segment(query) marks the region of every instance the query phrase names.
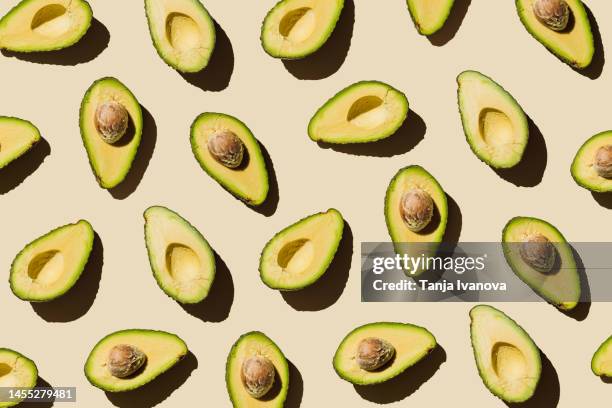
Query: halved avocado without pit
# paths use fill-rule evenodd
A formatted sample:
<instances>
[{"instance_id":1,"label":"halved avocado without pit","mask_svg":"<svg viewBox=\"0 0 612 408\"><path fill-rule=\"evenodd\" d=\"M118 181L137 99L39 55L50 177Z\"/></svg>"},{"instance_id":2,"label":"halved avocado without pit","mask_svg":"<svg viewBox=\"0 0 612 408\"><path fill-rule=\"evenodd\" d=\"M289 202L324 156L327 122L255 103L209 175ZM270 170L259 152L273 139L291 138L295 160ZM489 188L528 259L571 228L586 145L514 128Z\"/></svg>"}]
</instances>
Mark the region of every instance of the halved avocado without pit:
<instances>
[{"instance_id":1,"label":"halved avocado without pit","mask_svg":"<svg viewBox=\"0 0 612 408\"><path fill-rule=\"evenodd\" d=\"M85 34L90 27L93 16L92 10L88 2L83 0L22 0L0 20L0 49L26 53L31 52L51 51L66 48L78 42Z\"/></svg>"},{"instance_id":2,"label":"halved avocado without pit","mask_svg":"<svg viewBox=\"0 0 612 408\"><path fill-rule=\"evenodd\" d=\"M198 116L192 124L190 140L193 153L196 159L204 171L231 193L248 204L255 206L261 205L266 200L269 189L268 173L260 145L248 127L240 120L227 114L206 112ZM219 138L223 140L224 136L235 143L231 146L225 144L217 145L213 143ZM219 147L229 149L224 156L215 155ZM240 148L241 154L235 154L234 147Z\"/></svg>"},{"instance_id":3,"label":"halved avocado without pit","mask_svg":"<svg viewBox=\"0 0 612 408\"><path fill-rule=\"evenodd\" d=\"M22 119L10 117L0 117L0 169L1 169L28 152L41 138L39 130L30 122Z\"/></svg>"},{"instance_id":4,"label":"halved avocado without pit","mask_svg":"<svg viewBox=\"0 0 612 408\"><path fill-rule=\"evenodd\" d=\"M207 66L214 50L216 39L215 24L205 7L197 0L145 0L145 8L149 29L153 44L159 55L169 66L183 73L192 73L201 71Z\"/></svg>"},{"instance_id":5,"label":"halved avocado without pit","mask_svg":"<svg viewBox=\"0 0 612 408\"><path fill-rule=\"evenodd\" d=\"M33 361L16 351L5 348L0 348L0 387L24 390L28 390L35 387L38 379L38 370L36 365ZM0 401L0 408L8 408L19 404L23 399L11 399L11 401ZM5 392L5 399L7 393Z\"/></svg>"},{"instance_id":6,"label":"halved avocado without pit","mask_svg":"<svg viewBox=\"0 0 612 408\"><path fill-rule=\"evenodd\" d=\"M587 140L579 149L573 161L571 168L571 174L575 181L582 187L595 192L604 193L612 192L612 131L607 131L598 134Z\"/></svg>"},{"instance_id":7,"label":"halved avocado without pit","mask_svg":"<svg viewBox=\"0 0 612 408\"><path fill-rule=\"evenodd\" d=\"M94 82L86 92L80 107L80 128L82 140L87 153L91 167L98 182L102 188L111 189L120 184L127 176L138 150L141 141L143 128L143 119L141 106L130 90L116 78L106 77ZM106 131L101 130L98 119L101 111L110 106L122 111L125 117L111 116L111 119L117 119L119 123L109 123L114 126L125 125L118 131L123 131L118 140L111 142L104 139ZM115 130L120 128L110 127L110 130Z\"/></svg>"},{"instance_id":8,"label":"halved avocado without pit","mask_svg":"<svg viewBox=\"0 0 612 408\"><path fill-rule=\"evenodd\" d=\"M282 408L286 400L290 384L289 365L282 351L271 339L261 332L255 331L242 335L233 345L228 356L226 366L226 384L229 396L234 408Z\"/></svg>"},{"instance_id":9,"label":"halved avocado without pit","mask_svg":"<svg viewBox=\"0 0 612 408\"><path fill-rule=\"evenodd\" d=\"M280 0L267 14L263 22L261 32L261 42L265 51L272 57L286 59L300 59L312 54L322 47L332 34L344 7L344 0Z\"/></svg>"},{"instance_id":10,"label":"halved avocado without pit","mask_svg":"<svg viewBox=\"0 0 612 408\"><path fill-rule=\"evenodd\" d=\"M470 314L471 323L470 328L471 341L476 364L481 379L490 392L499 398L510 403L518 403L526 401L532 397L538 385L542 369L540 350L525 330L503 312L493 307L486 305L478 305L471 309Z\"/></svg>"},{"instance_id":11,"label":"halved avocado without pit","mask_svg":"<svg viewBox=\"0 0 612 408\"><path fill-rule=\"evenodd\" d=\"M457 76L458 90L458 102L464 131L469 145L476 156L485 163L494 168L510 168L515 166L521 161L528 142L529 134L529 128L527 116L514 98L503 88L490 78L476 71L466 71Z\"/></svg>"},{"instance_id":12,"label":"halved avocado without pit","mask_svg":"<svg viewBox=\"0 0 612 408\"><path fill-rule=\"evenodd\" d=\"M81 220L74 224L70 224L57 228L28 244L21 250L12 263L9 280L11 289L16 296L23 300L34 302L50 301L63 295L74 286L81 275L89 259L94 240L94 231L91 225L86 220Z\"/></svg>"},{"instance_id":13,"label":"halved avocado without pit","mask_svg":"<svg viewBox=\"0 0 612 408\"><path fill-rule=\"evenodd\" d=\"M287 227L278 233L267 243L262 252L260 259L259 270L262 281L270 288L285 291L292 291L302 289L313 284L322 277L329 267L337 251L343 236L344 222L341 213L333 208L327 211L309 216Z\"/></svg>"},{"instance_id":14,"label":"halved avocado without pit","mask_svg":"<svg viewBox=\"0 0 612 408\"><path fill-rule=\"evenodd\" d=\"M336 144L361 143L371 142L383 139L392 135L401 127L407 116L409 108L408 100L403 93L389 85L378 81L363 81L351 85L339 92L322 106L311 119L308 128L309 137L314 141Z\"/></svg>"},{"instance_id":15,"label":"halved avocado without pit","mask_svg":"<svg viewBox=\"0 0 612 408\"><path fill-rule=\"evenodd\" d=\"M516 9L522 23L530 34L557 57L571 66L576 68L583 69L589 66L592 62L595 50L593 35L588 14L582 0L564 0L569 8L569 17L566 28L559 30L554 30L539 20L534 11L534 0L515 0Z\"/></svg>"},{"instance_id":16,"label":"halved avocado without pit","mask_svg":"<svg viewBox=\"0 0 612 408\"><path fill-rule=\"evenodd\" d=\"M188 347L181 338L174 334L162 331L143 329L129 329L115 332L108 335L102 339L94 346L87 359L84 368L85 375L89 382L96 387L108 392L122 392L136 389L150 382L173 367L184 357L188 354ZM122 372L128 374L123 376Z\"/></svg>"},{"instance_id":17,"label":"halved avocado without pit","mask_svg":"<svg viewBox=\"0 0 612 408\"><path fill-rule=\"evenodd\" d=\"M454 4L455 0L407 0L407 4L413 21L420 34L428 36L434 34L443 27L450 14Z\"/></svg>"},{"instance_id":18,"label":"halved avocado without pit","mask_svg":"<svg viewBox=\"0 0 612 408\"><path fill-rule=\"evenodd\" d=\"M612 335L607 340L603 342L594 354L591 363L591 368L594 374L603 378L612 379Z\"/></svg>"},{"instance_id":19,"label":"halved avocado without pit","mask_svg":"<svg viewBox=\"0 0 612 408\"><path fill-rule=\"evenodd\" d=\"M206 298L215 278L215 257L213 251L201 233L186 220L173 211L161 206L149 207L144 213L145 223L145 241L153 274L160 288L169 296L181 303L198 303Z\"/></svg>"},{"instance_id":20,"label":"halved avocado without pit","mask_svg":"<svg viewBox=\"0 0 612 408\"><path fill-rule=\"evenodd\" d=\"M390 380L425 358L437 345L435 337L425 328L407 323L385 322L377 322L363 325L351 331L341 342L333 358L333 366L337 374L343 379L356 385L374 385Z\"/></svg>"}]
</instances>

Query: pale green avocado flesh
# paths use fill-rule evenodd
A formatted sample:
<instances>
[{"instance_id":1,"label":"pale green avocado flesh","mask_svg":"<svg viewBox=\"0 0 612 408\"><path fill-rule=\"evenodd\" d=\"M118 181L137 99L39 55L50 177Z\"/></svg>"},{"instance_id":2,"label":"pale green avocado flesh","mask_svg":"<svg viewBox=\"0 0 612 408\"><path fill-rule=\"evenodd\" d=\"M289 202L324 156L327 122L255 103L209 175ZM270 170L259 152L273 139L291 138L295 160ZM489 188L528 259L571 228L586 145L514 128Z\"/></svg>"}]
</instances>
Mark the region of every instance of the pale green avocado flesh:
<instances>
[{"instance_id":1,"label":"pale green avocado flesh","mask_svg":"<svg viewBox=\"0 0 612 408\"><path fill-rule=\"evenodd\" d=\"M545 300L562 310L570 310L575 308L580 300L581 292L580 278L572 249L563 236L554 226L544 220L528 217L515 217L508 222L503 230L502 239L505 258L514 273ZM521 253L521 245L537 236L543 236L554 246L555 258L554 264L550 270L543 272L535 268L527 262Z\"/></svg>"},{"instance_id":2,"label":"pale green avocado flesh","mask_svg":"<svg viewBox=\"0 0 612 408\"><path fill-rule=\"evenodd\" d=\"M375 322L358 327L350 332L341 342L333 358L333 366L337 374L343 379L356 385L370 385L382 383L396 377L428 355L437 345L435 337L426 329L412 324L389 322ZM371 338L380 339L391 345L394 350L394 355L386 364L374 370L369 371L362 368L357 359L357 354L361 341Z\"/></svg>"},{"instance_id":3,"label":"pale green avocado flesh","mask_svg":"<svg viewBox=\"0 0 612 408\"><path fill-rule=\"evenodd\" d=\"M458 103L463 127L469 146L478 158L493 168L510 168L515 166L521 161L528 142L529 134L528 119L521 107L507 91L490 78L476 71L465 71L457 77L458 89Z\"/></svg>"},{"instance_id":4,"label":"pale green avocado flesh","mask_svg":"<svg viewBox=\"0 0 612 408\"><path fill-rule=\"evenodd\" d=\"M227 358L226 367L226 385L230 399L234 408L282 408L286 400L290 384L290 375L288 363L282 351L271 339L261 332L254 331L242 335L233 345ZM242 373L243 363L253 357L262 357L268 360L273 366L275 371L273 387L259 399L248 393L242 380Z\"/></svg>"},{"instance_id":5,"label":"pale green avocado flesh","mask_svg":"<svg viewBox=\"0 0 612 408\"><path fill-rule=\"evenodd\" d=\"M0 169L1 169L28 152L41 138L39 130L30 122L22 119L10 117L0 117Z\"/></svg>"},{"instance_id":6,"label":"pale green avocado flesh","mask_svg":"<svg viewBox=\"0 0 612 408\"><path fill-rule=\"evenodd\" d=\"M12 263L10 275L10 285L13 292L19 299L35 302L40 302L52 300L61 296L74 286L84 270L92 250L95 235L92 227L87 221L81 220L76 223L59 227L28 244L21 250Z\"/></svg>"},{"instance_id":7,"label":"pale green avocado flesh","mask_svg":"<svg viewBox=\"0 0 612 408\"><path fill-rule=\"evenodd\" d=\"M85 376L92 385L108 392L122 392L136 389L148 383L177 364L188 352L187 346L183 340L174 334L162 331L143 329L129 329L111 333L98 342L89 354L84 367ZM135 348L144 354L146 359L144 365L130 376L123 378L117 377L110 372L108 362L111 351L114 347L121 345L127 345Z\"/></svg>"},{"instance_id":8,"label":"pale green avocado flesh","mask_svg":"<svg viewBox=\"0 0 612 408\"><path fill-rule=\"evenodd\" d=\"M605 378L612 379L612 335L607 340L603 342L594 354L592 359L591 366L593 373L598 376Z\"/></svg>"},{"instance_id":9,"label":"pale green avocado flesh","mask_svg":"<svg viewBox=\"0 0 612 408\"><path fill-rule=\"evenodd\" d=\"M183 73L192 73L201 71L207 66L214 50L216 40L215 23L202 3L198 0L145 0L145 8L151 39L158 54L169 66Z\"/></svg>"},{"instance_id":10,"label":"pale green avocado flesh","mask_svg":"<svg viewBox=\"0 0 612 408\"><path fill-rule=\"evenodd\" d=\"M604 176L598 172L597 162L596 158L601 149L605 149L612 150L612 131L607 131L598 134L587 140L579 149L573 161L571 168L571 174L575 181L582 187L594 192L603 193L607 193L612 192L612 168L609 173L603 173Z\"/></svg>"},{"instance_id":11,"label":"pale green avocado flesh","mask_svg":"<svg viewBox=\"0 0 612 408\"><path fill-rule=\"evenodd\" d=\"M36 364L31 360L20 353L10 349L4 348L0 348L0 387L7 388L23 389L27 390L35 387L38 379L38 370ZM9 401L0 402L0 408L8 408L19 404L21 399Z\"/></svg>"},{"instance_id":12,"label":"pale green avocado flesh","mask_svg":"<svg viewBox=\"0 0 612 408\"><path fill-rule=\"evenodd\" d=\"M198 303L206 298L215 278L215 257L213 251L201 233L186 220L176 213L164 207L156 206L147 209L144 214L145 222L145 240L150 263L155 279L162 290L169 296L181 303Z\"/></svg>"},{"instance_id":13,"label":"pale green avocado flesh","mask_svg":"<svg viewBox=\"0 0 612 408\"><path fill-rule=\"evenodd\" d=\"M490 306L484 305L478 305L471 309L470 314L471 321L470 332L473 351L479 374L485 385L495 396L507 402L514 403L524 402L532 397L538 385L542 371L540 351L526 331L513 320L501 311Z\"/></svg>"},{"instance_id":14,"label":"pale green avocado flesh","mask_svg":"<svg viewBox=\"0 0 612 408\"><path fill-rule=\"evenodd\" d=\"M434 34L443 27L449 16L456 0L407 0L407 4L413 21L420 34L428 36Z\"/></svg>"},{"instance_id":15,"label":"pale green avocado flesh","mask_svg":"<svg viewBox=\"0 0 612 408\"><path fill-rule=\"evenodd\" d=\"M402 126L408 114L409 106L407 98L403 93L389 85L378 81L363 81L351 85L339 92L322 106L311 119L307 129L311 140L334 144L366 143L383 139L393 135Z\"/></svg>"},{"instance_id":16,"label":"pale green avocado flesh","mask_svg":"<svg viewBox=\"0 0 612 408\"><path fill-rule=\"evenodd\" d=\"M313 284L324 275L331 263L338 249L343 235L344 221L341 214L334 208L327 211L309 216L287 227L273 237L265 246L261 255L259 269L261 279L269 287L285 291L298 290Z\"/></svg>"},{"instance_id":17,"label":"pale green avocado flesh","mask_svg":"<svg viewBox=\"0 0 612 408\"><path fill-rule=\"evenodd\" d=\"M344 7L344 0L281 0L270 10L263 21L260 40L265 51L272 57L284 59L300 59L312 54L321 48L332 34Z\"/></svg>"}]
</instances>

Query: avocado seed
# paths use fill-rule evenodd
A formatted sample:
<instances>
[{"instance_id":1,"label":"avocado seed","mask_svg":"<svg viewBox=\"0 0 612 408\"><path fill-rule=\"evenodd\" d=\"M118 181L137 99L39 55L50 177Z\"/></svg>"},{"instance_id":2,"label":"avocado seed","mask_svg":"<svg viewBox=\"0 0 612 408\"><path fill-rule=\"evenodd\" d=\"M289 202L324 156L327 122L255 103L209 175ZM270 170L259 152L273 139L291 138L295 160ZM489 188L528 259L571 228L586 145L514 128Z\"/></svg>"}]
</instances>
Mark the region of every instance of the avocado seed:
<instances>
[{"instance_id":1,"label":"avocado seed","mask_svg":"<svg viewBox=\"0 0 612 408\"><path fill-rule=\"evenodd\" d=\"M556 258L556 251L554 245L544 236L540 234L533 234L522 241L519 252L523 260L537 271L544 273L550 272L554 265Z\"/></svg>"},{"instance_id":2,"label":"avocado seed","mask_svg":"<svg viewBox=\"0 0 612 408\"><path fill-rule=\"evenodd\" d=\"M533 4L533 12L538 20L549 28L555 31L563 31L568 25L570 14L570 8L565 0L536 0Z\"/></svg>"},{"instance_id":3,"label":"avocado seed","mask_svg":"<svg viewBox=\"0 0 612 408\"><path fill-rule=\"evenodd\" d=\"M356 355L356 360L360 368L367 371L373 371L378 369L386 364L391 360L395 353L395 348L388 342L379 338L369 337L364 339L359 343Z\"/></svg>"},{"instance_id":4,"label":"avocado seed","mask_svg":"<svg viewBox=\"0 0 612 408\"><path fill-rule=\"evenodd\" d=\"M273 385L275 380L275 368L271 361L267 358L259 355L248 358L243 362L241 372L241 380L248 394L257 399L261 398L269 392Z\"/></svg>"},{"instance_id":5,"label":"avocado seed","mask_svg":"<svg viewBox=\"0 0 612 408\"><path fill-rule=\"evenodd\" d=\"M129 115L125 107L120 103L113 101L101 103L97 108L95 114L95 125L102 139L109 144L117 143L125 134L128 127Z\"/></svg>"},{"instance_id":6,"label":"avocado seed","mask_svg":"<svg viewBox=\"0 0 612 408\"><path fill-rule=\"evenodd\" d=\"M400 213L408 229L414 232L418 232L424 229L430 222L433 216L434 203L430 195L422 189L416 188L406 192L402 197L400 203Z\"/></svg>"},{"instance_id":7,"label":"avocado seed","mask_svg":"<svg viewBox=\"0 0 612 408\"><path fill-rule=\"evenodd\" d=\"M593 165L594 168L598 174L600 176L607 179L612 179L612 145L605 145L598 149L595 155L595 159Z\"/></svg>"},{"instance_id":8,"label":"avocado seed","mask_svg":"<svg viewBox=\"0 0 612 408\"><path fill-rule=\"evenodd\" d=\"M121 378L125 378L130 376L139 370L146 363L146 355L139 349L133 346L125 344L119 344L112 348L109 354L107 363L109 371L114 377Z\"/></svg>"},{"instance_id":9,"label":"avocado seed","mask_svg":"<svg viewBox=\"0 0 612 408\"><path fill-rule=\"evenodd\" d=\"M244 154L245 146L241 139L234 133L228 130L222 130L212 134L208 141L208 149L211 155L219 162L225 166L232 169L237 168L242 163Z\"/></svg>"}]
</instances>

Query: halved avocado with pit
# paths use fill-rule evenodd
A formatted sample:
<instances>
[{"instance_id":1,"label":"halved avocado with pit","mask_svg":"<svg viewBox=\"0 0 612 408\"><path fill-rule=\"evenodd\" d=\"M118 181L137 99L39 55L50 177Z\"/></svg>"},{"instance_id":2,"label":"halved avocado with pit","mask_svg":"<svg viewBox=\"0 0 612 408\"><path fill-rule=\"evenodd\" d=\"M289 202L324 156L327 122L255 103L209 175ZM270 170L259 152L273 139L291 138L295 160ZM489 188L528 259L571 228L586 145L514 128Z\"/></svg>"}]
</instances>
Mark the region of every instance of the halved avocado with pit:
<instances>
[{"instance_id":1,"label":"halved avocado with pit","mask_svg":"<svg viewBox=\"0 0 612 408\"><path fill-rule=\"evenodd\" d=\"M591 363L591 368L594 374L603 378L612 379L612 335L607 340L603 342L594 354Z\"/></svg>"},{"instance_id":2,"label":"halved avocado with pit","mask_svg":"<svg viewBox=\"0 0 612 408\"><path fill-rule=\"evenodd\" d=\"M199 72L207 66L214 50L216 39L215 24L205 7L197 0L145 0L145 8L149 29L153 44L159 55L169 66L181 72L188 73Z\"/></svg>"},{"instance_id":3,"label":"halved avocado with pit","mask_svg":"<svg viewBox=\"0 0 612 408\"><path fill-rule=\"evenodd\" d=\"M308 134L312 140L335 144L362 143L372 142L386 138L392 135L401 127L407 116L409 108L409 104L405 95L400 91L387 84L377 81L363 81L351 85L339 92L325 103L313 116L308 126Z\"/></svg>"},{"instance_id":4,"label":"halved avocado with pit","mask_svg":"<svg viewBox=\"0 0 612 408\"><path fill-rule=\"evenodd\" d=\"M262 252L260 259L259 270L262 281L270 288L286 291L290 291L302 289L313 284L322 277L330 265L338 249L343 234L344 222L341 213L333 208L327 211L309 216L287 227L278 233L267 243Z\"/></svg>"},{"instance_id":5,"label":"halved avocado with pit","mask_svg":"<svg viewBox=\"0 0 612 408\"><path fill-rule=\"evenodd\" d=\"M579 149L573 161L571 168L571 174L575 181L582 187L595 192L605 193L612 192L612 131L607 131L598 134L587 140Z\"/></svg>"},{"instance_id":6,"label":"halved avocado with pit","mask_svg":"<svg viewBox=\"0 0 612 408\"><path fill-rule=\"evenodd\" d=\"M92 10L88 2L83 0L23 0L7 13L0 21L0 49L4 49L19 52L30 52L51 51L66 48L78 42L85 34L90 27L93 16Z\"/></svg>"},{"instance_id":7,"label":"halved avocado with pit","mask_svg":"<svg viewBox=\"0 0 612 408\"><path fill-rule=\"evenodd\" d=\"M585 68L591 64L595 50L593 35L588 14L581 0L565 0L570 12L569 21L566 28L560 31L556 31L550 28L536 17L533 6L535 0L515 0L516 9L522 23L530 34L551 52L563 61L573 67L581 69Z\"/></svg>"},{"instance_id":8,"label":"halved avocado with pit","mask_svg":"<svg viewBox=\"0 0 612 408\"><path fill-rule=\"evenodd\" d=\"M91 225L86 220L81 220L76 223L63 226L56 229L28 244L21 250L12 263L9 280L11 289L16 296L23 300L34 302L40 302L52 300L61 296L73 287L81 275L88 261L93 246L94 236L94 231Z\"/></svg>"},{"instance_id":9,"label":"halved avocado with pit","mask_svg":"<svg viewBox=\"0 0 612 408\"><path fill-rule=\"evenodd\" d=\"M260 205L266 200L269 189L268 173L265 162L259 143L250 130L243 122L236 118L227 114L206 112L198 116L192 124L190 140L192 149L196 159L204 171L231 193L248 204L255 206ZM229 167L215 158L211 152L209 143L211 139L224 132L228 132L239 139L243 147L244 152L238 165L234 167Z\"/></svg>"},{"instance_id":10,"label":"halved avocado with pit","mask_svg":"<svg viewBox=\"0 0 612 408\"><path fill-rule=\"evenodd\" d=\"M0 117L0 169L6 166L29 151L41 138L38 128L30 122L22 119L10 117Z\"/></svg>"},{"instance_id":11,"label":"halved avocado with pit","mask_svg":"<svg viewBox=\"0 0 612 408\"><path fill-rule=\"evenodd\" d=\"M581 293L580 277L578 271L572 248L558 229L546 221L530 217L515 217L506 224L502 236L504 255L514 273L544 299L562 310L570 310L576 307L580 299ZM554 258L549 264L548 270L542 270L539 266L544 260L540 253L547 250L541 243L550 243L550 255Z\"/></svg>"},{"instance_id":12,"label":"halved avocado with pit","mask_svg":"<svg viewBox=\"0 0 612 408\"><path fill-rule=\"evenodd\" d=\"M201 233L186 220L173 211L161 206L149 207L144 213L145 223L145 241L153 274L160 288L169 296L181 303L198 303L206 298L215 278L215 259L213 251Z\"/></svg>"},{"instance_id":13,"label":"halved avocado with pit","mask_svg":"<svg viewBox=\"0 0 612 408\"><path fill-rule=\"evenodd\" d=\"M290 382L289 365L282 351L271 339L261 332L255 331L242 335L233 345L228 356L226 366L226 385L230 399L234 408L282 408L287 397ZM243 370L245 362L254 357L260 357L266 359L273 367L274 376L271 388L260 397L256 398L248 392L244 381Z\"/></svg>"},{"instance_id":14,"label":"halved avocado with pit","mask_svg":"<svg viewBox=\"0 0 612 408\"><path fill-rule=\"evenodd\" d=\"M420 34L428 36L434 34L443 27L450 14L454 4L455 0L407 0L407 4L413 21Z\"/></svg>"},{"instance_id":15,"label":"halved avocado with pit","mask_svg":"<svg viewBox=\"0 0 612 408\"><path fill-rule=\"evenodd\" d=\"M331 35L340 17L344 6L344 0L280 0L267 14L263 22L261 32L261 42L264 49L270 56L285 59L300 59L312 54L322 47Z\"/></svg>"},{"instance_id":16,"label":"halved avocado with pit","mask_svg":"<svg viewBox=\"0 0 612 408\"><path fill-rule=\"evenodd\" d=\"M24 390L33 389L36 385L38 377L38 370L36 365L33 361L16 351L5 348L0 348L0 387ZM0 402L0 408L8 408L19 404L23 399L13 399L9 401ZM4 396L8 395L5 391Z\"/></svg>"},{"instance_id":17,"label":"halved avocado with pit","mask_svg":"<svg viewBox=\"0 0 612 408\"><path fill-rule=\"evenodd\" d=\"M513 320L501 311L488 305L478 305L470 310L470 335L474 356L479 374L485 386L497 397L507 402L514 403L524 402L532 397L538 385L542 372L540 350L525 330Z\"/></svg>"},{"instance_id":18,"label":"halved avocado with pit","mask_svg":"<svg viewBox=\"0 0 612 408\"><path fill-rule=\"evenodd\" d=\"M333 358L333 365L336 372L341 378L354 384L363 385L372 385L381 383L396 377L428 355L437 345L435 337L425 328L407 323L385 322L377 322L361 326L351 331L341 342ZM388 347L394 349L390 359L381 366L371 370L365 370L359 362L359 353L362 342L375 339L384 341ZM377 359L378 355L372 358Z\"/></svg>"},{"instance_id":19,"label":"halved avocado with pit","mask_svg":"<svg viewBox=\"0 0 612 408\"><path fill-rule=\"evenodd\" d=\"M125 179L132 165L142 138L143 122L142 110L140 104L130 90L116 78L107 77L95 81L86 92L80 107L80 128L82 140L87 153L91 167L98 182L102 188L109 189L115 187ZM124 108L127 114L127 126L125 132L119 140L113 143L105 141L97 123L98 108L110 103L115 103Z\"/></svg>"},{"instance_id":20,"label":"halved avocado with pit","mask_svg":"<svg viewBox=\"0 0 612 408\"><path fill-rule=\"evenodd\" d=\"M162 331L143 329L130 329L113 332L102 339L94 346L87 359L84 368L85 375L89 382L96 387L108 392L121 392L133 390L148 383L177 364L188 352L187 346L181 338L174 334ZM128 346L134 348L144 355L143 362L134 373L121 378L111 373L110 357L114 347ZM132 362L126 362L127 366Z\"/></svg>"},{"instance_id":21,"label":"halved avocado with pit","mask_svg":"<svg viewBox=\"0 0 612 408\"><path fill-rule=\"evenodd\" d=\"M490 78L476 71L466 71L457 76L458 90L458 101L464 132L471 149L478 158L493 168L512 168L521 161L528 142L529 134L529 128L527 116L514 98L503 88Z\"/></svg>"}]
</instances>

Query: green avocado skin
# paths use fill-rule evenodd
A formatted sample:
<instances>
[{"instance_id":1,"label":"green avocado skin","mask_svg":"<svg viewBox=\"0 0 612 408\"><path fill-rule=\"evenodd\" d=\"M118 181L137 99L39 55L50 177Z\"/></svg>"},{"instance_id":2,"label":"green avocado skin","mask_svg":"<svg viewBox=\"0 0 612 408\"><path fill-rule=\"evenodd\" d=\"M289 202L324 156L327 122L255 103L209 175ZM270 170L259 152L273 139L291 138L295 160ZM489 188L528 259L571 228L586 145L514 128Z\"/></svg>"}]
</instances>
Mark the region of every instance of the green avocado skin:
<instances>
[{"instance_id":1,"label":"green avocado skin","mask_svg":"<svg viewBox=\"0 0 612 408\"><path fill-rule=\"evenodd\" d=\"M413 22L418 31L422 35L429 36L434 34L438 32L445 24L454 6L455 0L447 0L447 6L445 10L444 14L439 16L440 17L437 24L428 30L423 29L419 21L417 21L414 7L414 2L419 0L407 0L407 5ZM430 0L428 0L421 0L426 2Z\"/></svg>"},{"instance_id":2,"label":"green avocado skin","mask_svg":"<svg viewBox=\"0 0 612 408\"><path fill-rule=\"evenodd\" d=\"M10 354L23 361L24 365L28 365L28 370L32 372L33 382L24 386L22 387L31 389L35 387L37 383L38 379L38 369L36 365L32 360L20 353L14 350L7 348L0 348L0 353ZM7 408L19 405L21 401L16 401L12 402L0 402L0 408Z\"/></svg>"},{"instance_id":3,"label":"green avocado skin","mask_svg":"<svg viewBox=\"0 0 612 408\"><path fill-rule=\"evenodd\" d=\"M4 168L15 160L22 156L26 153L39 142L42 137L38 128L31 122L20 118L14 117L4 116L0 116L0 121L9 121L22 123L24 125L30 127L35 135L33 139L30 144L25 145L23 149L15 154L14 156L0 162L0 169Z\"/></svg>"},{"instance_id":4,"label":"green avocado skin","mask_svg":"<svg viewBox=\"0 0 612 408\"><path fill-rule=\"evenodd\" d=\"M588 139L580 148L577 153L572 163L570 171L573 179L580 186L588 190L598 193L607 193L612 192L612 182L609 188L598 187L597 185L592 184L578 176L578 170L581 164L580 160L582 151L586 148L592 143L596 142L600 139L608 138L612 138L612 130L608 131L605 131L597 134Z\"/></svg>"},{"instance_id":5,"label":"green avocado skin","mask_svg":"<svg viewBox=\"0 0 612 408\"><path fill-rule=\"evenodd\" d=\"M593 373L597 376L608 379L612 379L612 370L604 371L598 368L598 362L599 358L604 358L605 355L612 355L612 336L611 336L601 344L594 354L592 358L591 365L591 369Z\"/></svg>"}]
</instances>

